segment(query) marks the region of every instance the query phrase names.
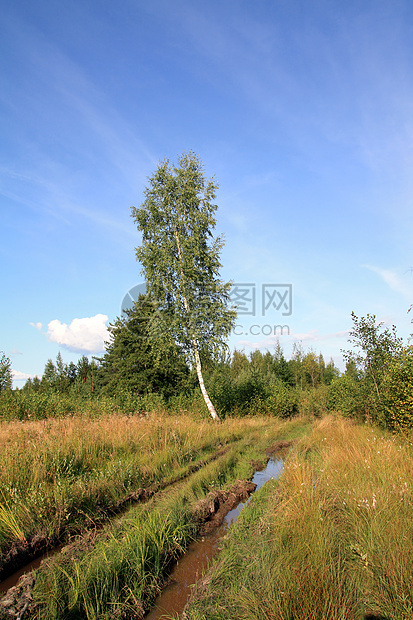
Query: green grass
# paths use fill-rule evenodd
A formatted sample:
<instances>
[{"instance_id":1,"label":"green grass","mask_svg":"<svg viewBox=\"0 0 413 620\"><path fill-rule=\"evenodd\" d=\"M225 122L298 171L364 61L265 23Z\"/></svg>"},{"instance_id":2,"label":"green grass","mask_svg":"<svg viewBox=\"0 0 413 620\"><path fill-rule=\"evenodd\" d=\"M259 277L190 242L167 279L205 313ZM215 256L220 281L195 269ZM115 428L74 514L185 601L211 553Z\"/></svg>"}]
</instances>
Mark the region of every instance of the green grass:
<instances>
[{"instance_id":1,"label":"green grass","mask_svg":"<svg viewBox=\"0 0 413 620\"><path fill-rule=\"evenodd\" d=\"M90 620L121 617L133 618L153 604L170 563L179 556L196 534L197 528L194 518L196 502L212 489L221 488L238 478L252 475L250 459L260 457L267 446L289 428L296 429L298 423L278 423L265 426L249 423L249 431L244 423L245 437L229 448L227 452L195 473L189 478L162 492L147 504L135 506L107 529L99 533L91 546L82 544L49 560L38 573L34 596L38 606L37 617L47 620L62 618L86 618Z\"/></svg>"},{"instance_id":2,"label":"green grass","mask_svg":"<svg viewBox=\"0 0 413 620\"><path fill-rule=\"evenodd\" d=\"M365 426L357 426L339 418L329 416L315 424L312 432L301 439L292 453L279 480L269 484L255 495L233 528L222 552L204 582L199 584L185 615L186 620L240 619L315 620L362 620L368 613L395 620L413 618L413 492L412 487L413 457L411 444L408 439L383 433Z\"/></svg>"}]
</instances>

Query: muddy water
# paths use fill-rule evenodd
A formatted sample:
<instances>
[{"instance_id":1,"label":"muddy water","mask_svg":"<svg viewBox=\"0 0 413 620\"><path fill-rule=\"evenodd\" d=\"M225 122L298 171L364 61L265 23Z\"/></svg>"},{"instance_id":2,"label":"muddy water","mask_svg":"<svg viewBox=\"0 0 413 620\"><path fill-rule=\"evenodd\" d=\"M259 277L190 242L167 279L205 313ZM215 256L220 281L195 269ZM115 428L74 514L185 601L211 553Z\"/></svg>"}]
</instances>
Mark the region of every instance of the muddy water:
<instances>
[{"instance_id":1,"label":"muddy water","mask_svg":"<svg viewBox=\"0 0 413 620\"><path fill-rule=\"evenodd\" d=\"M53 555L59 551L62 547L61 544L58 548L54 548L43 554L39 557L33 560L18 571L17 571L7 578L0 583L0 598L10 588L16 585L20 577L24 574L34 570L39 567L42 561L51 555Z\"/></svg>"},{"instance_id":2,"label":"muddy water","mask_svg":"<svg viewBox=\"0 0 413 620\"><path fill-rule=\"evenodd\" d=\"M192 585L200 578L203 572L219 549L219 545L232 523L236 521L241 511L248 504L249 498L246 502L241 503L227 514L222 525L208 535L190 545L185 554L176 564L170 575L170 582L158 598L153 609L145 616L145 620L160 620L179 615L183 610L187 601ZM252 480L257 486L256 490L262 487L268 480L278 478L284 468L282 459L274 460L270 459L264 470L256 471Z\"/></svg>"},{"instance_id":3,"label":"muddy water","mask_svg":"<svg viewBox=\"0 0 413 620\"><path fill-rule=\"evenodd\" d=\"M190 586L195 583L212 558L218 550L219 544L228 529L229 525L235 520L247 502L241 503L227 514L222 525L199 541L193 543L175 567L171 575L171 583L164 591L156 603L160 610L156 608L146 617L151 620L160 619L167 609L169 614L182 611L190 590ZM0 583L0 598L10 588L16 585L20 576L38 567L43 559L60 551L61 545L34 560ZM283 465L282 460L270 460L264 470L256 472L252 480L257 485L257 489L264 485L270 478L276 478L280 475Z\"/></svg>"}]
</instances>

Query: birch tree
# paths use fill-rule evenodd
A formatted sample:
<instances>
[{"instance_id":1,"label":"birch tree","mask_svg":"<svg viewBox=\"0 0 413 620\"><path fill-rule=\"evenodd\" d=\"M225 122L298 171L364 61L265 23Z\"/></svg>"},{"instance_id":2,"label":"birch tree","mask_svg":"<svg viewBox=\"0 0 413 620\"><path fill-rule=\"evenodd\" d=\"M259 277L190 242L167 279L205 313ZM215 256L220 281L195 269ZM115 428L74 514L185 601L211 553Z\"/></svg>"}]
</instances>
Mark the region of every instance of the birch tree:
<instances>
[{"instance_id":1,"label":"birch tree","mask_svg":"<svg viewBox=\"0 0 413 620\"><path fill-rule=\"evenodd\" d=\"M222 281L219 272L221 267L220 252L224 244L222 236L214 236L216 204L214 204L217 186L214 180L205 178L203 166L198 156L191 152L181 156L176 164L172 164L167 160L160 162L144 193L145 199L140 208L132 207L132 214L138 229L142 234L142 244L136 250L136 256L141 265L149 291L159 310L152 317L149 331L156 340L159 354L164 356L169 346L178 345L196 370L201 390L209 412L214 420L220 419L206 390L203 378L200 353L204 352L215 357L226 345L226 340L234 325L236 313L230 306L229 292L231 284Z\"/></svg>"}]
</instances>

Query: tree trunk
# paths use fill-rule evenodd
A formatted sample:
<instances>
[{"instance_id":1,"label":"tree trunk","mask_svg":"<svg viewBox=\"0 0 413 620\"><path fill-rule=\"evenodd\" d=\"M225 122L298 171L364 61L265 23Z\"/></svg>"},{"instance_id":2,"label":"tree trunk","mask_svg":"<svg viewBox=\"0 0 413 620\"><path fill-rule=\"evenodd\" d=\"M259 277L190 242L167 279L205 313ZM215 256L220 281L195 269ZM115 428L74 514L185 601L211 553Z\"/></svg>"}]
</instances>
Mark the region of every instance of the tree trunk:
<instances>
[{"instance_id":1,"label":"tree trunk","mask_svg":"<svg viewBox=\"0 0 413 620\"><path fill-rule=\"evenodd\" d=\"M215 421L219 421L220 419L216 411L214 406L211 401L205 387L203 378L200 358L198 348L198 343L194 340L194 350L197 374L202 394L208 410L212 417Z\"/></svg>"},{"instance_id":2,"label":"tree trunk","mask_svg":"<svg viewBox=\"0 0 413 620\"><path fill-rule=\"evenodd\" d=\"M219 421L220 419L210 399L205 387L202 372L197 339L193 338L193 345L197 374L202 394L209 412L215 421ZM183 283L185 282L185 278L182 266L182 256L178 233L176 227L174 233L177 246L182 282ZM191 314L188 302L184 294L182 294L185 310L190 320L191 320ZM191 322L190 324L192 328Z\"/></svg>"}]
</instances>

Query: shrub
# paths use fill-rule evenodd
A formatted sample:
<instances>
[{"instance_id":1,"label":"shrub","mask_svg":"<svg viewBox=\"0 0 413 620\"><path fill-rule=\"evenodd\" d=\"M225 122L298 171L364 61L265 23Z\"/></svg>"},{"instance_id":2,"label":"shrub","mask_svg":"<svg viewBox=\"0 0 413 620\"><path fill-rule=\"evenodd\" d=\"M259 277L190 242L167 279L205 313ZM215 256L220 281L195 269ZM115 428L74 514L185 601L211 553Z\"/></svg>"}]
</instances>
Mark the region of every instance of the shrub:
<instances>
[{"instance_id":1,"label":"shrub","mask_svg":"<svg viewBox=\"0 0 413 620\"><path fill-rule=\"evenodd\" d=\"M352 376L344 375L334 379L328 387L327 396L327 408L332 411L338 411L347 417L357 417L366 414L366 404L365 395L363 388L363 382Z\"/></svg>"},{"instance_id":2,"label":"shrub","mask_svg":"<svg viewBox=\"0 0 413 620\"><path fill-rule=\"evenodd\" d=\"M307 415L319 417L327 412L328 392L328 387L324 385L321 385L315 388L311 388L300 392L298 407L299 413L303 415Z\"/></svg>"},{"instance_id":3,"label":"shrub","mask_svg":"<svg viewBox=\"0 0 413 620\"><path fill-rule=\"evenodd\" d=\"M413 428L413 347L406 347L399 355L394 357L391 363L390 367L383 384L383 398L384 420L387 426L396 430L403 430Z\"/></svg>"},{"instance_id":4,"label":"shrub","mask_svg":"<svg viewBox=\"0 0 413 620\"><path fill-rule=\"evenodd\" d=\"M290 417L296 414L298 410L298 401L297 390L288 387L283 381L279 380L272 385L271 393L267 400L267 412L277 416L284 417L282 418Z\"/></svg>"}]
</instances>

